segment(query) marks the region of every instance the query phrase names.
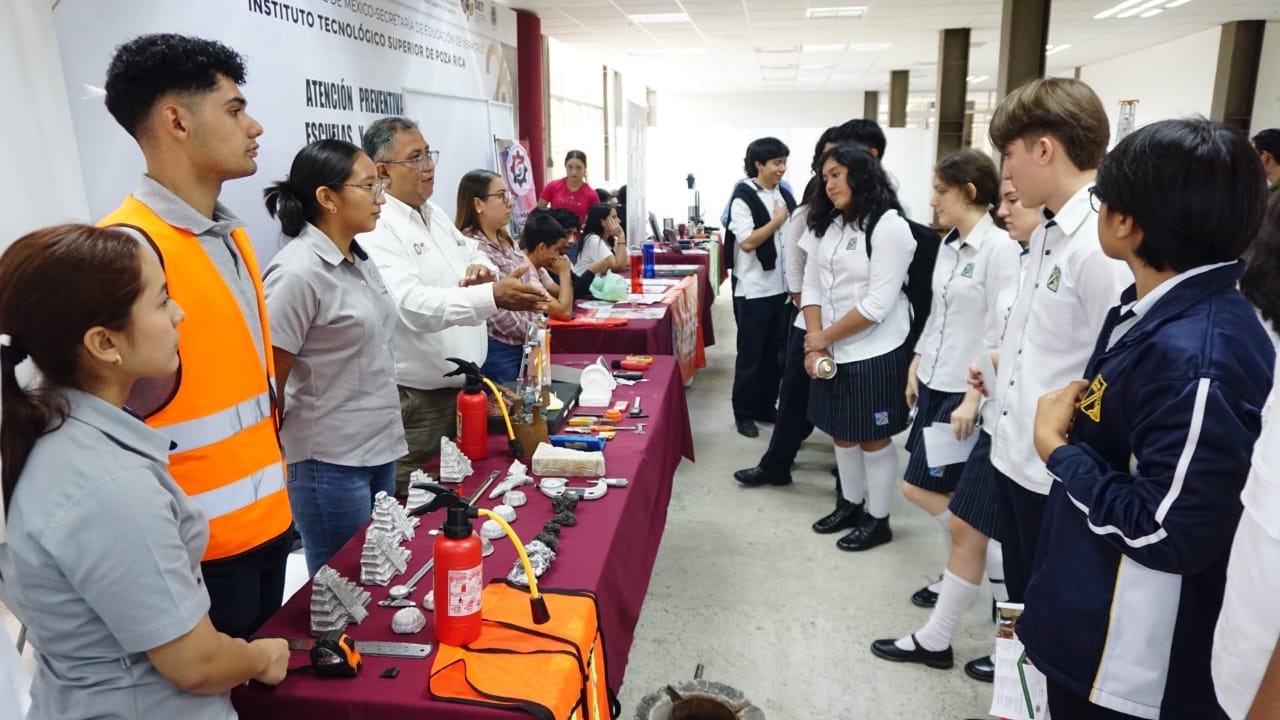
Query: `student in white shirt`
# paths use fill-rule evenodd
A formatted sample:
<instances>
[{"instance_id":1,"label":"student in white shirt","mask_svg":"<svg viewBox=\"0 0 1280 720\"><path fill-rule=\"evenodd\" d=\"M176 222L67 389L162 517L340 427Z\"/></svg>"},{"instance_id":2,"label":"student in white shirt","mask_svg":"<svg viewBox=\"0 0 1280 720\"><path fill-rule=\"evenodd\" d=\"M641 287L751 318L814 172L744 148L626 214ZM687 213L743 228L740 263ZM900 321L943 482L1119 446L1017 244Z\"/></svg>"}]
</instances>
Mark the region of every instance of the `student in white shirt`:
<instances>
[{"instance_id":1,"label":"student in white shirt","mask_svg":"<svg viewBox=\"0 0 1280 720\"><path fill-rule=\"evenodd\" d=\"M373 122L362 137L363 150L374 160L379 176L388 180L385 203L375 229L356 238L377 265L398 311L393 343L403 423L409 451L396 465L396 491L399 498L407 495L409 475L438 453L440 438L456 433L456 394L464 379L443 376L456 368L445 358L458 357L482 364L486 358L488 339L485 322L501 309L532 310L544 301L544 292L513 277L499 278L476 242L461 235L441 208L429 200L434 191L437 151L431 150L417 124L405 117L389 117Z\"/></svg>"},{"instance_id":2,"label":"student in white shirt","mask_svg":"<svg viewBox=\"0 0 1280 720\"><path fill-rule=\"evenodd\" d=\"M945 573L935 584L921 588L910 599L917 606L934 608L926 624L909 637L875 641L887 655L894 653L884 644L896 643L901 651L911 651L913 641L921 648L947 648L961 617L974 598L985 567L995 601L1007 602L1000 542L990 540L997 537L996 508L996 472L990 462L990 434L986 421L986 411L990 404L982 405L982 395L970 386L960 404L951 414L949 421L959 437L979 430L980 435L963 468L947 508L950 514ZM1041 217L1038 209L1022 207L1015 189L1007 179L1001 183L1001 198L997 213L1015 246L1015 273L1002 279L987 304L982 352L993 353L997 350L1005 322L1017 291L1026 244L1039 225ZM985 655L964 665L965 674L979 681L992 682L994 677L994 658ZM913 653L911 657L888 657L894 660L921 661L935 657L924 653Z\"/></svg>"},{"instance_id":3,"label":"student in white shirt","mask_svg":"<svg viewBox=\"0 0 1280 720\"><path fill-rule=\"evenodd\" d=\"M1010 313L999 352L993 414L991 462L1000 473L998 515L1008 594L1012 602L1022 602L1051 480L1032 442L1034 417L1039 397L1081 377L1104 319L1133 278L1125 263L1106 257L1098 242L1097 213L1091 208L1088 193L1108 144L1110 125L1104 107L1092 89L1076 79L1050 78L1030 81L1004 97L993 116L989 131L993 146L1001 151L1003 177L1013 182L1025 207L1043 206L1043 223L1031 240L1026 270L1017 299ZM992 379L974 377L975 384L987 390Z\"/></svg>"},{"instance_id":4,"label":"student in white shirt","mask_svg":"<svg viewBox=\"0 0 1280 720\"><path fill-rule=\"evenodd\" d=\"M803 339L805 328L803 315L797 312L788 329L783 373L778 395L777 414L767 449L756 466L735 471L734 479L744 487L781 486L791 483L790 469L802 444L812 432L813 426L807 419L809 379L804 363ZM822 155L843 142L856 142L867 146L874 156L882 157L885 144L884 133L874 121L858 119L826 129L816 143L811 162L812 176L804 188L802 203L794 209L779 236L781 244L787 291L795 307L799 308L806 255L797 243L807 226L806 205L815 193L826 192L820 177ZM849 508L839 503L837 511L814 523L815 532L825 534L851 529L854 518ZM841 497L837 487L837 501Z\"/></svg>"},{"instance_id":5,"label":"student in white shirt","mask_svg":"<svg viewBox=\"0 0 1280 720\"><path fill-rule=\"evenodd\" d=\"M892 540L888 517L899 464L890 437L906 428L909 414L900 388L905 387L910 348L905 343L910 327L909 304L902 289L916 244L891 185L878 160L863 146L845 143L825 153L821 163L825 192L814 196L807 214L808 226L799 243L807 256L801 301L807 329L804 345L806 368L811 378L817 378L817 364L828 359L838 366L834 378L810 382L809 420L833 437L843 496L861 515L852 531L836 542L839 548L852 551L866 550Z\"/></svg>"},{"instance_id":6,"label":"student in white shirt","mask_svg":"<svg viewBox=\"0 0 1280 720\"><path fill-rule=\"evenodd\" d=\"M956 425L957 440L971 436L977 420L977 406L972 404L959 411L966 395L968 367L995 342L985 332L1003 289L1017 286L1020 248L996 222L995 212L1000 200L998 171L988 155L966 148L943 159L934 169L932 205L941 224L953 227L941 243L933 274L932 306L909 368L905 392L907 404L916 407L915 420L905 445L910 455L902 490L910 501L931 515L943 535L944 559L952 557L951 513L948 507L966 464L962 462L945 466L930 465L923 432L928 425ZM975 532L972 561L956 572L946 569L938 592L947 593L951 602L935 611L933 619L916 635L873 642L872 651L883 659L922 662L932 667L951 667L950 635L981 581L986 537ZM933 595L928 587L916 595Z\"/></svg>"},{"instance_id":7,"label":"student in white shirt","mask_svg":"<svg viewBox=\"0 0 1280 720\"><path fill-rule=\"evenodd\" d=\"M579 247L573 270L576 275L581 275L589 270L599 274L604 270L622 271L628 267L629 260L625 235L614 205L607 203L597 203L589 209L582 230L583 236L579 243Z\"/></svg>"},{"instance_id":8,"label":"student in white shirt","mask_svg":"<svg viewBox=\"0 0 1280 720\"><path fill-rule=\"evenodd\" d=\"M731 203L728 230L734 235L734 307L738 328L732 403L738 433L751 438L759 436L757 421L773 423L776 417L776 404L782 372L781 358L785 344L788 300L781 245L778 235L796 202L778 187L787 168L789 149L778 138L767 137L754 140L747 149L744 165L751 187L739 186Z\"/></svg>"},{"instance_id":9,"label":"student in white shirt","mask_svg":"<svg viewBox=\"0 0 1280 720\"><path fill-rule=\"evenodd\" d=\"M1262 429L1253 451L1251 471L1240 499L1244 506L1231 551L1223 602L1214 637L1212 668L1215 691L1220 705L1232 720L1280 716L1280 613L1276 609L1276 598L1280 596L1280 399L1280 392L1274 384L1262 413ZM1273 193L1264 227L1247 256L1249 264L1240 283L1242 292L1257 309L1274 344L1280 345L1280 202Z\"/></svg>"}]
</instances>

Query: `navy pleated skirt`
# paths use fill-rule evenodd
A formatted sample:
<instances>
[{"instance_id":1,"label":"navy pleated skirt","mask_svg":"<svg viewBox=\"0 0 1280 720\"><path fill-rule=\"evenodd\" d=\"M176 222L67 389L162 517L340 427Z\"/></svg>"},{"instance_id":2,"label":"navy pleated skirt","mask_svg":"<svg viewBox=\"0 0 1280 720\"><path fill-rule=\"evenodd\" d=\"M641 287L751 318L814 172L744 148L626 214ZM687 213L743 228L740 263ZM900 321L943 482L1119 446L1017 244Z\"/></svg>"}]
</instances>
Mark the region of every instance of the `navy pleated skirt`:
<instances>
[{"instance_id":1,"label":"navy pleated skirt","mask_svg":"<svg viewBox=\"0 0 1280 720\"><path fill-rule=\"evenodd\" d=\"M945 466L929 467L923 433L924 428L935 423L950 424L951 413L963 402L965 392L951 393L933 390L922 382L919 385L919 397L916 404L916 415L905 445L909 458L904 477L906 482L926 490L941 493L954 493L966 463L962 462Z\"/></svg>"},{"instance_id":2,"label":"navy pleated skirt","mask_svg":"<svg viewBox=\"0 0 1280 720\"><path fill-rule=\"evenodd\" d=\"M808 420L835 439L860 443L884 439L903 431L908 423L908 411L904 395L911 349L904 344L891 352L872 358L837 365L837 374L830 380L814 379L809 384Z\"/></svg>"},{"instance_id":3,"label":"navy pleated skirt","mask_svg":"<svg viewBox=\"0 0 1280 720\"><path fill-rule=\"evenodd\" d=\"M991 462L990 457L992 443L990 434L979 428L975 430L980 436L964 466L953 497L948 506L954 515L989 537L998 540L997 505L997 492L998 474Z\"/></svg>"}]
</instances>

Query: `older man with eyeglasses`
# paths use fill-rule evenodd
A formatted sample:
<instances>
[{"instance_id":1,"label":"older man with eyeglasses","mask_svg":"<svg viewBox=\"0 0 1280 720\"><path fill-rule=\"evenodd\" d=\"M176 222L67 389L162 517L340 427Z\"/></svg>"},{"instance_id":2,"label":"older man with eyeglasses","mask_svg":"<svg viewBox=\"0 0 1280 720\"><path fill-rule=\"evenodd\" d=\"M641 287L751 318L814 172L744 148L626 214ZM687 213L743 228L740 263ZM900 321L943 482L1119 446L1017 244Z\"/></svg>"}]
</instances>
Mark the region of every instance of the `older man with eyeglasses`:
<instances>
[{"instance_id":1,"label":"older man with eyeglasses","mask_svg":"<svg viewBox=\"0 0 1280 720\"><path fill-rule=\"evenodd\" d=\"M438 453L440 437L455 435L456 395L463 378L443 376L455 368L446 358L459 357L482 365L487 355L486 320L500 309L532 310L545 300L541 290L524 284L519 278L524 269L501 279L475 242L458 232L445 212L429 199L433 193L439 150L432 150L415 122L403 117L387 117L370 124L362 139L363 150L374 160L379 177L387 179L386 201L375 229L357 239L376 263L395 304L398 317L392 344L396 358L395 377L398 386L408 453L396 463L396 492L401 498L407 495L409 475Z\"/></svg>"}]
</instances>

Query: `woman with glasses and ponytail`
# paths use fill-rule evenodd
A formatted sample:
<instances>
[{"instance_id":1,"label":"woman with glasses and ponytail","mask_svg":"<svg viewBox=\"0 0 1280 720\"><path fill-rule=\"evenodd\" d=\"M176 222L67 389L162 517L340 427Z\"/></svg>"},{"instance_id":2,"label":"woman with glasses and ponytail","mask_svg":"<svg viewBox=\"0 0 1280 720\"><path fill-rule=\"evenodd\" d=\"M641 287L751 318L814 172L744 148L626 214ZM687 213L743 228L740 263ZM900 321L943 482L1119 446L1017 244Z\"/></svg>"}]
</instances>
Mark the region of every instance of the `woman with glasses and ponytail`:
<instances>
[{"instance_id":1,"label":"woman with glasses and ponytail","mask_svg":"<svg viewBox=\"0 0 1280 720\"><path fill-rule=\"evenodd\" d=\"M17 240L0 258L0 461L5 515L0 524L0 567L9 606L26 628L37 653L29 719L121 717L148 719L230 720L236 717L228 691L253 679L274 685L284 679L290 654L283 639L241 640L216 631L209 618L210 601L200 562L209 539L209 520L168 473L171 438L147 425L124 406L132 388L140 379L169 377L179 369L178 341L184 311L169 298L164 269L148 238L134 228L64 225L36 231ZM19 383L16 368L29 360L39 375L39 384Z\"/></svg>"},{"instance_id":2,"label":"woman with glasses and ponytail","mask_svg":"<svg viewBox=\"0 0 1280 720\"><path fill-rule=\"evenodd\" d=\"M373 161L354 144L328 138L306 146L296 155L287 178L265 189L266 210L280 221L284 235L293 239L274 258L264 273L264 288L278 382L284 391L279 395L280 435L288 470L287 487L297 529L301 536L309 573L314 573L368 521L377 492L395 493L395 460L407 452L391 345L396 310L377 267L354 238L375 228L388 181L377 176Z\"/></svg>"}]
</instances>

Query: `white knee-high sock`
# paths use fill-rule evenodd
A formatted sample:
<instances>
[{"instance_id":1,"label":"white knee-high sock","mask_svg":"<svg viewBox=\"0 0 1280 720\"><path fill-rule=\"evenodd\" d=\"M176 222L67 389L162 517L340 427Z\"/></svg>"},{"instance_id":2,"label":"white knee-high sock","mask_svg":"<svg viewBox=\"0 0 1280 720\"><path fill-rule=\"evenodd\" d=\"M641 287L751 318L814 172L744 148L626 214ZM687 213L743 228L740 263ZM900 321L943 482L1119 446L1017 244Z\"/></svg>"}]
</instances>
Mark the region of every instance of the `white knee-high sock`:
<instances>
[{"instance_id":1,"label":"white knee-high sock","mask_svg":"<svg viewBox=\"0 0 1280 720\"><path fill-rule=\"evenodd\" d=\"M891 503L898 481L898 471L899 465L897 448L891 443L880 450L863 452L863 462L867 479L868 495L867 511L872 516L885 519L890 513Z\"/></svg>"},{"instance_id":2,"label":"white knee-high sock","mask_svg":"<svg viewBox=\"0 0 1280 720\"><path fill-rule=\"evenodd\" d=\"M863 503L866 497L867 487L867 480L863 460L863 451L860 446L855 445L847 448L835 445L835 453L842 494L845 500L855 504Z\"/></svg>"},{"instance_id":3,"label":"white knee-high sock","mask_svg":"<svg viewBox=\"0 0 1280 720\"><path fill-rule=\"evenodd\" d=\"M923 649L936 652L941 651L950 646L952 636L964 613L978 592L979 586L968 582L955 575L948 570L944 574L942 585L938 600L926 625L915 633L916 640ZM911 650L911 639L909 636L896 642L902 649Z\"/></svg>"},{"instance_id":4,"label":"white knee-high sock","mask_svg":"<svg viewBox=\"0 0 1280 720\"><path fill-rule=\"evenodd\" d=\"M948 508L941 513L932 517L939 527L943 543L943 568L949 561L952 548L952 538L949 524L952 514Z\"/></svg>"},{"instance_id":5,"label":"white knee-high sock","mask_svg":"<svg viewBox=\"0 0 1280 720\"><path fill-rule=\"evenodd\" d=\"M1001 543L991 540L988 544L986 554L986 573L991 586L994 599L998 602L1007 602L1009 598L1007 589L1004 580L1004 574Z\"/></svg>"}]
</instances>

